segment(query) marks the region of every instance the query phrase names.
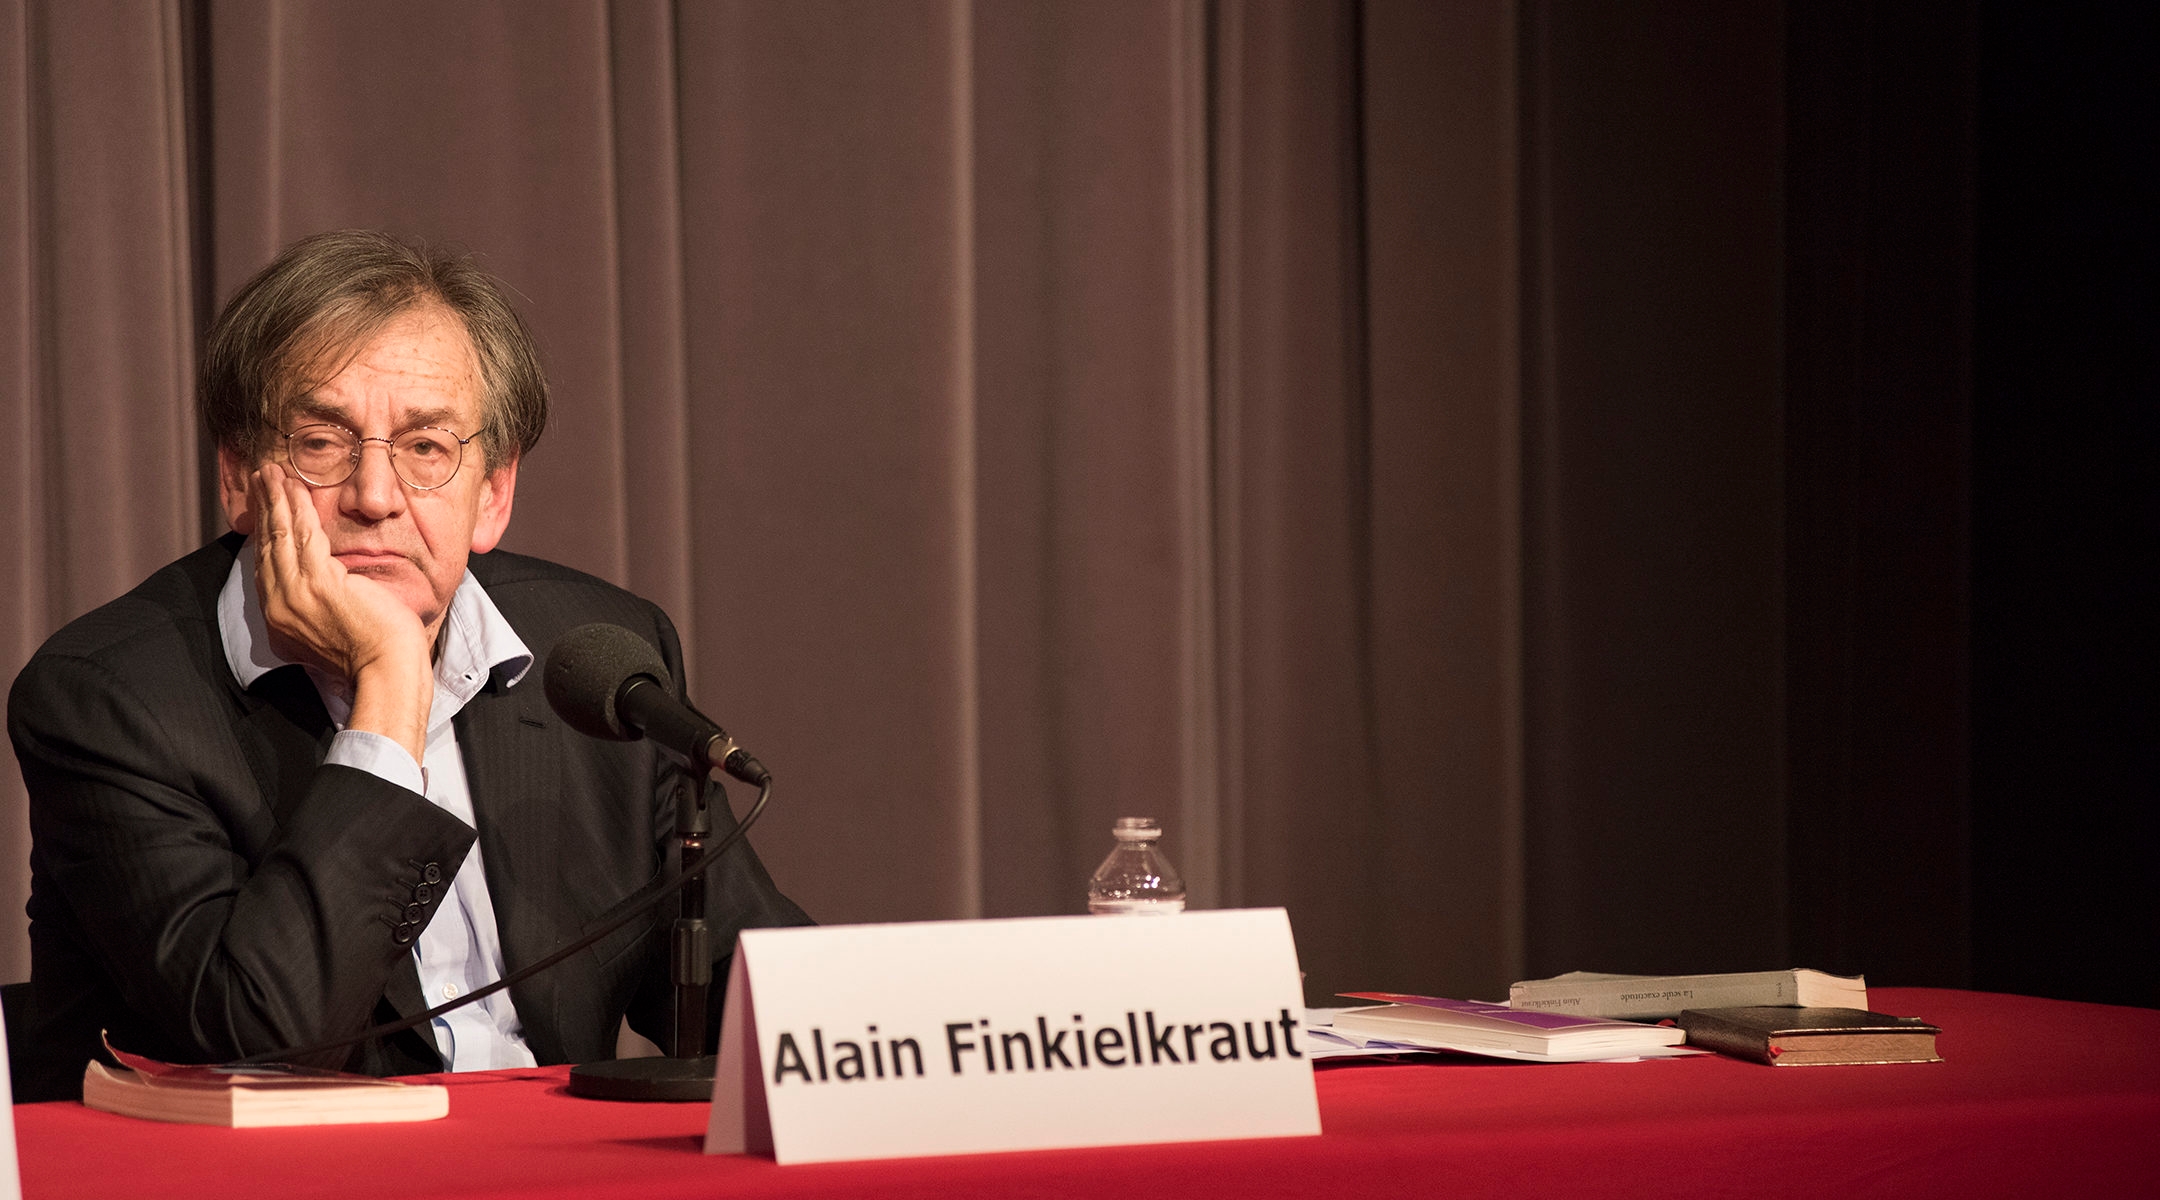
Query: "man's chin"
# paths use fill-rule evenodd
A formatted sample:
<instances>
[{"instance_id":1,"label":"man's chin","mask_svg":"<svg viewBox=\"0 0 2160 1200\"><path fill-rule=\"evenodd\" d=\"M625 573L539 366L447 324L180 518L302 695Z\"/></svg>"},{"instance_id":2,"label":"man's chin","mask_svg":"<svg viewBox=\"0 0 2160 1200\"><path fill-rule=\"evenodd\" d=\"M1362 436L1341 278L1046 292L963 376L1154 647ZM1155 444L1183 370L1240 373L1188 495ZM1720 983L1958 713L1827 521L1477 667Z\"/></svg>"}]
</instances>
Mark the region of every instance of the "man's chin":
<instances>
[{"instance_id":1,"label":"man's chin","mask_svg":"<svg viewBox=\"0 0 2160 1200\"><path fill-rule=\"evenodd\" d=\"M407 560L400 559L393 561L368 561L357 565L347 564L348 574L373 581L388 590L419 617L423 625L433 625L444 611L442 599L436 595L426 575L414 564Z\"/></svg>"},{"instance_id":2,"label":"man's chin","mask_svg":"<svg viewBox=\"0 0 2160 1200\"><path fill-rule=\"evenodd\" d=\"M390 591L417 611L434 606L435 599L427 577L413 564L406 560L388 561L377 560L346 565L349 576L368 579Z\"/></svg>"}]
</instances>

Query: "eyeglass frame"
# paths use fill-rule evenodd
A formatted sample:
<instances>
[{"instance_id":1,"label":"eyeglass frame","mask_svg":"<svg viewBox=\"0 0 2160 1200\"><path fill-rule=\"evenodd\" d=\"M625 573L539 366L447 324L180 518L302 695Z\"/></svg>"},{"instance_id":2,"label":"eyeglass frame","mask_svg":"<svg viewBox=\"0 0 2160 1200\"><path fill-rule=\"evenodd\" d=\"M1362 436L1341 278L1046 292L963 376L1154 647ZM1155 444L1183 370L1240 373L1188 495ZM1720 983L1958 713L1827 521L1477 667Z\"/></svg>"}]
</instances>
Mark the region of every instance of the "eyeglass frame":
<instances>
[{"instance_id":1,"label":"eyeglass frame","mask_svg":"<svg viewBox=\"0 0 2160 1200\"><path fill-rule=\"evenodd\" d=\"M367 442L379 442L385 444L393 474L405 488L421 492L431 492L447 486L460 473L467 445L481 435L482 430L476 430L474 434L460 437L451 428L429 425L415 426L401 431L392 437L367 437L340 422L316 420L299 426L290 432L279 432L284 444L286 463L300 479L311 487L322 488L342 486L356 474ZM411 434L431 430L449 436L459 448L459 457L450 474L434 486L421 486L408 479L397 466L397 441ZM293 457L292 438L314 427L326 427L344 432L357 443L348 460L350 465L345 475L332 482L319 482L302 471Z\"/></svg>"}]
</instances>

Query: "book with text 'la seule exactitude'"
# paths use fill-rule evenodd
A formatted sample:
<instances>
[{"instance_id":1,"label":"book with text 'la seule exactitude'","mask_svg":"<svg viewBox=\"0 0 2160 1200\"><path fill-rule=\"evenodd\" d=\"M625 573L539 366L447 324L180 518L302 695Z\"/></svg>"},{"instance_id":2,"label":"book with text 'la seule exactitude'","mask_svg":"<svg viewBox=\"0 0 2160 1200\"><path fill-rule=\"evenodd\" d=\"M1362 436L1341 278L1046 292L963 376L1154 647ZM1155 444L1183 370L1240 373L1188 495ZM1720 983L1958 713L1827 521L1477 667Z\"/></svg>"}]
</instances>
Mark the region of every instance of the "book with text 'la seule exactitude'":
<instances>
[{"instance_id":1,"label":"book with text 'la seule exactitude'","mask_svg":"<svg viewBox=\"0 0 2160 1200\"><path fill-rule=\"evenodd\" d=\"M1564 1012L1591 1017L1644 1020L1670 1019L1685 1009L1796 1005L1864 1009L1868 1003L1864 978L1839 976L1804 968L1784 970L1684 975L1631 975L1573 972L1547 979L1520 981L1510 987L1509 1006L1517 1009Z\"/></svg>"}]
</instances>

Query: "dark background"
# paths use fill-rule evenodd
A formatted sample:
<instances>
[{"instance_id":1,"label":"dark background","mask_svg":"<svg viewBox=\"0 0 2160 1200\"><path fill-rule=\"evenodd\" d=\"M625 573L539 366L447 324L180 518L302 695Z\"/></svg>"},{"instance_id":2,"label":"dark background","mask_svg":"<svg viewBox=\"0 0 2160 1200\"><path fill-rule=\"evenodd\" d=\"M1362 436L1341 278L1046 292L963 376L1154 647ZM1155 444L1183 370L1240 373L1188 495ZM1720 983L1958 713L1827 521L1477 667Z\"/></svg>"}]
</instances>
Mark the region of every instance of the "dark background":
<instances>
[{"instance_id":1,"label":"dark background","mask_svg":"<svg viewBox=\"0 0 2160 1200\"><path fill-rule=\"evenodd\" d=\"M2152 860L2160 725L2154 703L2156 576L2155 456L2160 453L2156 200L2151 138L2159 115L2151 12L2138 6L2010 4L1982 8L1975 262L1972 521L1974 985L1984 988L2160 1005L2160 906Z\"/></svg>"},{"instance_id":2,"label":"dark background","mask_svg":"<svg viewBox=\"0 0 2160 1200\"><path fill-rule=\"evenodd\" d=\"M1856 969L1887 956L1978 988L2151 1005L2160 1002L2154 871L2154 634L2155 281L2151 140L2156 108L2149 19L2134 6L1796 4L1789 13L1788 304L1794 927L1799 958ZM1970 914L1911 901L1965 894Z\"/></svg>"}]
</instances>

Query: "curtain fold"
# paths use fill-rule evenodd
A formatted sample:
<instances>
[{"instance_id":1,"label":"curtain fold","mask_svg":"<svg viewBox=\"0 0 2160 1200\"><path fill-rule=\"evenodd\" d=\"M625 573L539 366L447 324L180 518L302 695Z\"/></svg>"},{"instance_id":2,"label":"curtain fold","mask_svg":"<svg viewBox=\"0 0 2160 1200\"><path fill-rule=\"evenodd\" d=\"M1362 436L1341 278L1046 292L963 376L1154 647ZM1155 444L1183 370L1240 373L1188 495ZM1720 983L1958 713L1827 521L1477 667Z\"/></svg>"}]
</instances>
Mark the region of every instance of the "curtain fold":
<instances>
[{"instance_id":1,"label":"curtain fold","mask_svg":"<svg viewBox=\"0 0 2160 1200\"><path fill-rule=\"evenodd\" d=\"M1171 828L1172 852L1197 903L1214 904L1221 891L1215 845L1198 831L1216 824L1210 631L1213 579L1204 519L1208 508L1206 334L1194 300L1205 294L1206 252L1193 211L1207 190L1198 106L1206 80L1198 7L1141 1L1109 5L979 5L975 10L974 186L976 491L983 826L985 907L999 913L1076 911L1118 815L1157 815Z\"/></svg>"},{"instance_id":2,"label":"curtain fold","mask_svg":"<svg viewBox=\"0 0 2160 1200\"><path fill-rule=\"evenodd\" d=\"M613 240L611 274L615 282L613 360L602 364L602 376L614 383L617 403L603 406L616 459L609 470L624 492L624 505L615 517L622 560L612 565L630 588L661 604L674 618L693 662L697 647L692 540L680 534L690 507L690 478L701 455L689 439L690 398L684 328L683 206L678 95L678 47L672 6L664 0L623 0L608 7L609 161L614 190L607 217Z\"/></svg>"},{"instance_id":3,"label":"curtain fold","mask_svg":"<svg viewBox=\"0 0 2160 1200\"><path fill-rule=\"evenodd\" d=\"M1370 403L1363 357L1363 261L1355 20L1351 7L1275 3L1243 6L1223 28L1221 110L1235 110L1236 132L1225 137L1231 160L1217 178L1218 196L1234 196L1234 212L1219 215L1216 258L1236 280L1216 287L1237 306L1217 327L1236 365L1218 393L1235 426L1223 452L1238 463L1236 485L1217 499L1237 527L1235 551L1223 568L1237 640L1238 777L1244 903L1284 906L1291 912L1312 997L1322 1000L1380 954L1381 927L1366 917L1379 876L1374 855L1388 835L1377 821L1371 648Z\"/></svg>"},{"instance_id":4,"label":"curtain fold","mask_svg":"<svg viewBox=\"0 0 2160 1200\"><path fill-rule=\"evenodd\" d=\"M698 466L692 480L702 698L776 772L776 802L759 844L774 870L820 920L837 921L971 915L981 910L974 764L973 424L967 163L966 11L958 6L722 3L681 7L682 97L687 363Z\"/></svg>"},{"instance_id":5,"label":"curtain fold","mask_svg":"<svg viewBox=\"0 0 2160 1200\"><path fill-rule=\"evenodd\" d=\"M32 183L37 174L32 156L31 99L37 74L32 68L28 0L0 0L0 422L0 574L6 584L0 603L0 670L11 680L53 625L43 568L46 527L42 463L42 406L32 399L42 391L38 354L37 286L34 281L38 236L32 213ZM0 880L5 882L0 894L10 904L27 898L28 831L25 793L11 747L0 752ZM0 944L0 974L10 981L28 977L27 943L18 922L9 922Z\"/></svg>"},{"instance_id":6,"label":"curtain fold","mask_svg":"<svg viewBox=\"0 0 2160 1200\"><path fill-rule=\"evenodd\" d=\"M1378 823L1386 832L1373 856L1380 876L1361 916L1382 930L1376 972L1404 947L1431 947L1431 985L1448 995L1497 995L1524 972L1521 520L1521 322L1517 33L1511 4L1433 5L1411 0L1365 3L1360 40L1370 532L1371 658Z\"/></svg>"},{"instance_id":7,"label":"curtain fold","mask_svg":"<svg viewBox=\"0 0 2160 1200\"><path fill-rule=\"evenodd\" d=\"M0 672L10 680L43 638L68 619L124 591L196 542L201 522L197 439L191 406L194 340L182 29L177 3L65 6L10 3L0 12L0 282L0 387L5 387L4 516L0 550L10 582L0 602ZM6 861L4 894L19 900L27 894L27 835L20 778L10 751L0 755L0 853ZM27 945L19 930L0 942L0 973L13 980L27 975Z\"/></svg>"},{"instance_id":8,"label":"curtain fold","mask_svg":"<svg viewBox=\"0 0 2160 1200\"><path fill-rule=\"evenodd\" d=\"M1530 974L1578 969L1680 971L1707 960L1747 970L1787 965L1782 366L1781 31L1777 9L1712 3L1623 9L1537 2L1524 7L1525 284L1524 527L1525 862Z\"/></svg>"}]
</instances>

